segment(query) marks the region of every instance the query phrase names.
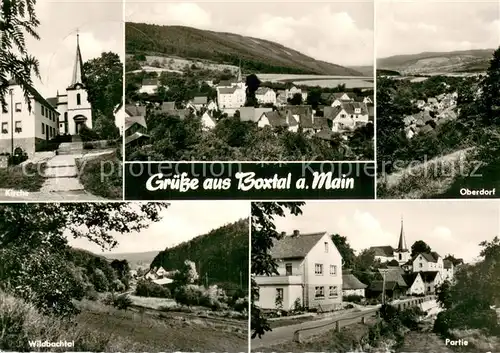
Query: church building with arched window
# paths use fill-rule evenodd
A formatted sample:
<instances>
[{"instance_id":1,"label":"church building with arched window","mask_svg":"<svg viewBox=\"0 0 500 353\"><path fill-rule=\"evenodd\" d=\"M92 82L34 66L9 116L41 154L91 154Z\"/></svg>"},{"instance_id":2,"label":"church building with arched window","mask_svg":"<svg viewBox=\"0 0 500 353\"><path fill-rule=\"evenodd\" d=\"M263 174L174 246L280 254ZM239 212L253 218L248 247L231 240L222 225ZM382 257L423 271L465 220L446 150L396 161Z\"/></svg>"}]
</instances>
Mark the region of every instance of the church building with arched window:
<instances>
[{"instance_id":1,"label":"church building with arched window","mask_svg":"<svg viewBox=\"0 0 500 353\"><path fill-rule=\"evenodd\" d=\"M57 111L60 113L59 118L59 134L77 135L83 125L87 126L88 128L92 128L92 108L90 103L88 100L88 94L83 81L84 74L83 69L83 62L79 44L79 36L77 33L77 42L76 55L73 73L70 85L66 89L66 94L61 94L57 93Z\"/></svg>"}]
</instances>

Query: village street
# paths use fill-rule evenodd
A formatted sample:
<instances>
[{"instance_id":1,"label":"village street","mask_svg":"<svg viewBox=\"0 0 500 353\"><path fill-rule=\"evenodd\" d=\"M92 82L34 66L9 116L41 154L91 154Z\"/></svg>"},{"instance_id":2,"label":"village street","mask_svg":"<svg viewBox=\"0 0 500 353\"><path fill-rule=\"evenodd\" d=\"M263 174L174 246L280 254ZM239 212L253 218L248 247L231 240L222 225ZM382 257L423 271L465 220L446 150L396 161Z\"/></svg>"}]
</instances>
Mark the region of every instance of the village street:
<instances>
[{"instance_id":1,"label":"village street","mask_svg":"<svg viewBox=\"0 0 500 353\"><path fill-rule=\"evenodd\" d=\"M272 346L290 341L294 338L294 333L298 330L311 329L309 330L300 332L300 339L303 340L322 334L331 330L335 329L335 322L339 320L339 328L345 327L357 323L361 322L361 318L363 313L367 315L365 319L369 317L374 316L381 305L376 305L354 311L339 313L322 319L286 326L278 327L269 332L266 332L262 339L256 338L251 341L251 350L259 349L259 348ZM419 305L424 309L431 309L438 304L433 300L431 300ZM391 304L393 305L407 302L410 300L394 300Z\"/></svg>"}]
</instances>

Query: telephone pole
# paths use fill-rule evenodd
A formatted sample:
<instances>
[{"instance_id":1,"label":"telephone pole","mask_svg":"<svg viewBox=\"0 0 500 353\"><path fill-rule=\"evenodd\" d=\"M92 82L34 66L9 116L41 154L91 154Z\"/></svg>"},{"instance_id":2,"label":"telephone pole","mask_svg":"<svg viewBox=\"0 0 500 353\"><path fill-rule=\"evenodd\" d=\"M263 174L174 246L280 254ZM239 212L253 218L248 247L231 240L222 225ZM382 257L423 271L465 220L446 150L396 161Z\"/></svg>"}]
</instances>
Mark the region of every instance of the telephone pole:
<instances>
[{"instance_id":1,"label":"telephone pole","mask_svg":"<svg viewBox=\"0 0 500 353\"><path fill-rule=\"evenodd\" d=\"M382 305L386 304L385 303L385 295L386 279L386 272L384 269L383 274L383 278L382 295Z\"/></svg>"}]
</instances>

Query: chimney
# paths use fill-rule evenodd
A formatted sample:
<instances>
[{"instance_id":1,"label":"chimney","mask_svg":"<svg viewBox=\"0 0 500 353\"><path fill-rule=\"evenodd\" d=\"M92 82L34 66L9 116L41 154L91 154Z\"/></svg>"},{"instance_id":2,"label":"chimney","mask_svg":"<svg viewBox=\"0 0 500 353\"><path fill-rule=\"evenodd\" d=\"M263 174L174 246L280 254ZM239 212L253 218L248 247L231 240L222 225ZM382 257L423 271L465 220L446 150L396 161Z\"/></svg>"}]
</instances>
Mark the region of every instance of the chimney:
<instances>
[{"instance_id":1,"label":"chimney","mask_svg":"<svg viewBox=\"0 0 500 353\"><path fill-rule=\"evenodd\" d=\"M293 236L296 237L298 237L300 234L299 230L294 230L293 232Z\"/></svg>"}]
</instances>

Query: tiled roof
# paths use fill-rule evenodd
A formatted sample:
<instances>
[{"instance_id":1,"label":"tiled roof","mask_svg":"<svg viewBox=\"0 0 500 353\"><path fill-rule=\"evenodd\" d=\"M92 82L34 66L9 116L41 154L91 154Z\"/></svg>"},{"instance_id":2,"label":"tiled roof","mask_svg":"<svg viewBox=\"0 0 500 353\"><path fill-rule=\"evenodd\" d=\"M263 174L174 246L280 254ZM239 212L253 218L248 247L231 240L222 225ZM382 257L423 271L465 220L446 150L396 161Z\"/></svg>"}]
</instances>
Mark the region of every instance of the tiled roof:
<instances>
[{"instance_id":1,"label":"tiled roof","mask_svg":"<svg viewBox=\"0 0 500 353\"><path fill-rule=\"evenodd\" d=\"M61 115L60 114L54 106L48 101L33 87L28 87L28 93L32 95L35 100L41 103L44 103L47 108L52 109L57 115ZM9 80L8 85L10 86L14 85L18 85L18 83L14 80Z\"/></svg>"},{"instance_id":2,"label":"tiled roof","mask_svg":"<svg viewBox=\"0 0 500 353\"><path fill-rule=\"evenodd\" d=\"M245 107L241 107L240 109L239 107L240 115L240 120L243 121L250 121L257 122L262 115L263 114L272 111L272 108L265 108Z\"/></svg>"},{"instance_id":3,"label":"tiled roof","mask_svg":"<svg viewBox=\"0 0 500 353\"><path fill-rule=\"evenodd\" d=\"M271 256L276 259L293 258L304 258L309 252L327 232L319 232L321 233L301 234L297 236L287 235L279 240L275 240L274 245L270 251Z\"/></svg>"},{"instance_id":4,"label":"tiled roof","mask_svg":"<svg viewBox=\"0 0 500 353\"><path fill-rule=\"evenodd\" d=\"M418 278L419 274L418 272L415 272L411 273L407 273L403 274L403 277L408 287L411 287L417 278Z\"/></svg>"},{"instance_id":5,"label":"tiled roof","mask_svg":"<svg viewBox=\"0 0 500 353\"><path fill-rule=\"evenodd\" d=\"M143 79L142 84L143 86L147 85L156 86L159 84L159 80L157 79Z\"/></svg>"},{"instance_id":6,"label":"tiled roof","mask_svg":"<svg viewBox=\"0 0 500 353\"><path fill-rule=\"evenodd\" d=\"M343 274L342 279L343 283L342 284L342 289L344 290L348 290L363 289L367 288L367 285L361 282L357 277L352 274L348 273L349 274Z\"/></svg>"},{"instance_id":7,"label":"tiled roof","mask_svg":"<svg viewBox=\"0 0 500 353\"><path fill-rule=\"evenodd\" d=\"M272 90L270 88L266 87L259 87L256 92L255 94L258 95L265 95L268 91Z\"/></svg>"},{"instance_id":8,"label":"tiled roof","mask_svg":"<svg viewBox=\"0 0 500 353\"><path fill-rule=\"evenodd\" d=\"M239 88L235 87L220 87L218 88L219 94L232 94Z\"/></svg>"},{"instance_id":9,"label":"tiled roof","mask_svg":"<svg viewBox=\"0 0 500 353\"><path fill-rule=\"evenodd\" d=\"M284 108L285 114L299 115L299 123L301 127L306 128L311 128L313 127L312 116L312 107L309 105L289 105Z\"/></svg>"},{"instance_id":10,"label":"tiled roof","mask_svg":"<svg viewBox=\"0 0 500 353\"><path fill-rule=\"evenodd\" d=\"M329 129L328 122L326 118L324 117L314 117L313 121L313 125L314 129L319 129L317 130L325 129Z\"/></svg>"},{"instance_id":11,"label":"tiled roof","mask_svg":"<svg viewBox=\"0 0 500 353\"><path fill-rule=\"evenodd\" d=\"M125 109L126 114L130 116L139 116L141 115L145 116L146 114L146 107L144 106L138 106L131 104L126 104Z\"/></svg>"},{"instance_id":12,"label":"tiled roof","mask_svg":"<svg viewBox=\"0 0 500 353\"><path fill-rule=\"evenodd\" d=\"M163 111L168 111L175 110L175 102L162 102L162 104L160 108Z\"/></svg>"},{"instance_id":13,"label":"tiled roof","mask_svg":"<svg viewBox=\"0 0 500 353\"><path fill-rule=\"evenodd\" d=\"M388 281L396 282L401 287L405 287L407 286L406 282L403 277L404 271L400 268L390 268L386 269L379 269L379 272L381 276L383 276L385 271L385 280Z\"/></svg>"},{"instance_id":14,"label":"tiled roof","mask_svg":"<svg viewBox=\"0 0 500 353\"><path fill-rule=\"evenodd\" d=\"M435 279L438 273L438 271L428 271L424 272L419 272L422 278L425 283L432 283Z\"/></svg>"},{"instance_id":15,"label":"tiled roof","mask_svg":"<svg viewBox=\"0 0 500 353\"><path fill-rule=\"evenodd\" d=\"M128 117L129 116L125 117L125 124L124 129L125 127L125 132L127 130L132 126L137 123L145 128L147 128L147 126L146 121L144 116L132 116Z\"/></svg>"},{"instance_id":16,"label":"tiled roof","mask_svg":"<svg viewBox=\"0 0 500 353\"><path fill-rule=\"evenodd\" d=\"M385 290L393 290L399 287L397 282L390 281L386 281L385 284L385 288L384 287L384 282L382 281L374 281L370 284L369 288L371 291L376 292L381 292L385 289Z\"/></svg>"},{"instance_id":17,"label":"tiled roof","mask_svg":"<svg viewBox=\"0 0 500 353\"><path fill-rule=\"evenodd\" d=\"M207 104L208 102L208 98L205 96L196 96L198 97L194 97L192 101L193 104Z\"/></svg>"},{"instance_id":18,"label":"tiled roof","mask_svg":"<svg viewBox=\"0 0 500 353\"><path fill-rule=\"evenodd\" d=\"M342 108L344 108L347 113L352 115L356 114L360 114L367 115L368 113L367 105L365 103L359 102L342 102ZM355 109L360 109L360 113L355 113Z\"/></svg>"},{"instance_id":19,"label":"tiled roof","mask_svg":"<svg viewBox=\"0 0 500 353\"><path fill-rule=\"evenodd\" d=\"M285 118L277 111L272 111L264 113L265 117L269 120L270 125L274 127L287 126L287 123Z\"/></svg>"},{"instance_id":20,"label":"tiled roof","mask_svg":"<svg viewBox=\"0 0 500 353\"><path fill-rule=\"evenodd\" d=\"M330 107L332 106L325 106L324 109L324 117L327 119L334 120L342 110L342 107L340 106Z\"/></svg>"},{"instance_id":21,"label":"tiled roof","mask_svg":"<svg viewBox=\"0 0 500 353\"><path fill-rule=\"evenodd\" d=\"M325 128L323 129L314 135L314 137L324 140L330 141L334 140L335 133L328 128Z\"/></svg>"},{"instance_id":22,"label":"tiled roof","mask_svg":"<svg viewBox=\"0 0 500 353\"><path fill-rule=\"evenodd\" d=\"M131 135L126 137L125 140L125 144L127 144L131 142L135 141L139 139L148 139L149 137L150 136L139 132L135 132L135 133Z\"/></svg>"},{"instance_id":23,"label":"tiled roof","mask_svg":"<svg viewBox=\"0 0 500 353\"><path fill-rule=\"evenodd\" d=\"M58 98L56 97L46 98L47 101L52 107L57 108L57 106Z\"/></svg>"},{"instance_id":24,"label":"tiled roof","mask_svg":"<svg viewBox=\"0 0 500 353\"><path fill-rule=\"evenodd\" d=\"M376 246L374 247L370 247L370 250L374 251L375 256L377 256L392 257L394 254L394 248L393 250L392 246Z\"/></svg>"}]
</instances>

